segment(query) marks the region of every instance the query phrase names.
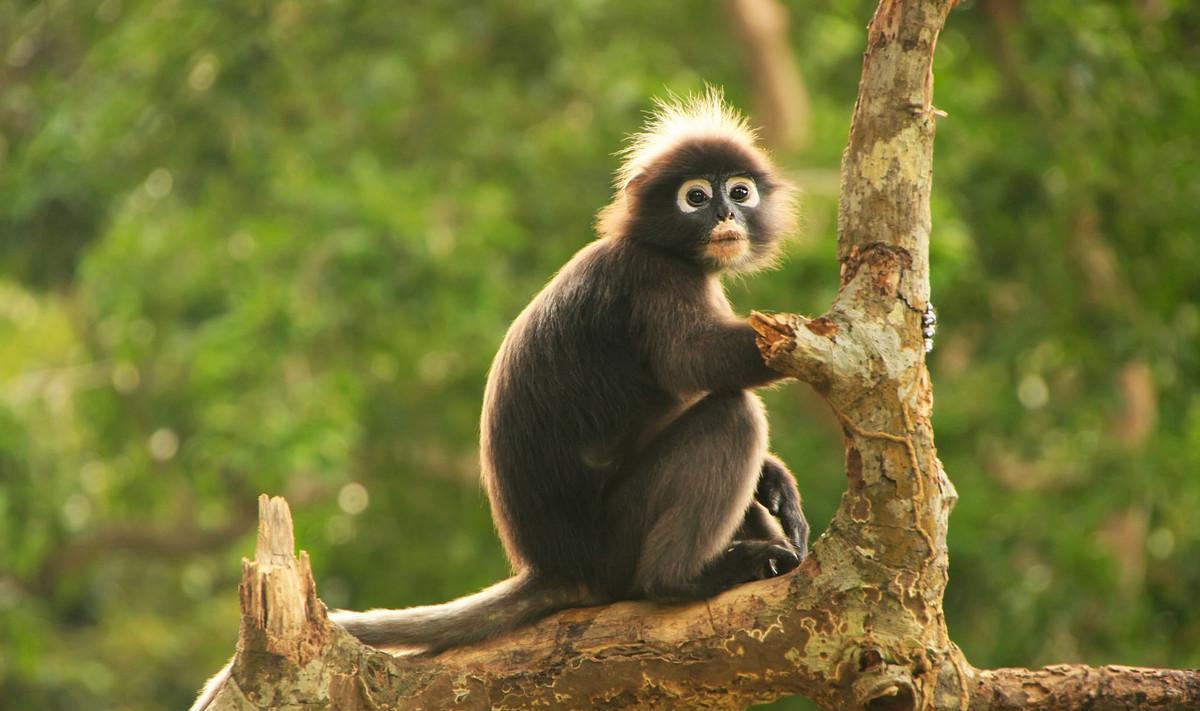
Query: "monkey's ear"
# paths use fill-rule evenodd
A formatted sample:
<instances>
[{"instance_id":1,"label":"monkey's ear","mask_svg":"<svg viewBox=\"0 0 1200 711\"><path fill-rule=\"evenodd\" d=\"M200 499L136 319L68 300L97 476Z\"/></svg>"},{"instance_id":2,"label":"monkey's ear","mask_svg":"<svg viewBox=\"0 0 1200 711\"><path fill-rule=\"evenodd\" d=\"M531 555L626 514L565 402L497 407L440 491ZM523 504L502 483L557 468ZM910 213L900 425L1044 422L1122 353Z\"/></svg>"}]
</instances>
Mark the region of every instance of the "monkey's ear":
<instances>
[{"instance_id":1,"label":"monkey's ear","mask_svg":"<svg viewBox=\"0 0 1200 711\"><path fill-rule=\"evenodd\" d=\"M635 190L646 181L646 176L645 172L639 172L630 178L626 183L624 189L628 193Z\"/></svg>"}]
</instances>

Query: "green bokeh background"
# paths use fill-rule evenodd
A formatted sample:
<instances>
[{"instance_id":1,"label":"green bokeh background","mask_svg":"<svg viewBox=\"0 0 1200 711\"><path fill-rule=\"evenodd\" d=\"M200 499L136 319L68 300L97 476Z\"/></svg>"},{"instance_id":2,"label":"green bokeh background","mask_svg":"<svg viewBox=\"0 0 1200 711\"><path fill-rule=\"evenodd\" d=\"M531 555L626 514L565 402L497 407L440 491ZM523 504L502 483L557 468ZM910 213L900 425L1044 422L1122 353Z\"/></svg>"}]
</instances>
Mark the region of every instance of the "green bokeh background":
<instances>
[{"instance_id":1,"label":"green bokeh background","mask_svg":"<svg viewBox=\"0 0 1200 711\"><path fill-rule=\"evenodd\" d=\"M615 151L656 96L723 84L732 102L750 109L755 99L739 47L720 4L623 0L363 3L344 0L258 2L0 0L0 707L7 709L180 709L234 648L240 557L252 551L253 499L260 490L288 495L323 598L332 606L400 606L444 600L475 590L507 574L477 479L477 419L486 368L509 322L562 262L591 238L592 215L607 201ZM942 328L932 360L939 453L961 497L952 522L947 613L952 634L978 667L1078 662L1200 667L1200 394L1200 42L1200 5L1184 0L1074 2L964 1L938 43L936 104L950 115L938 123L931 275ZM870 2L791 2L791 41L812 100L810 144L776 154L805 190L803 226L779 271L730 282L737 307L820 313L837 289L834 231L838 163L857 86ZM777 451L796 468L816 532L827 524L844 487L838 431L820 402L795 383L767 393Z\"/></svg>"}]
</instances>

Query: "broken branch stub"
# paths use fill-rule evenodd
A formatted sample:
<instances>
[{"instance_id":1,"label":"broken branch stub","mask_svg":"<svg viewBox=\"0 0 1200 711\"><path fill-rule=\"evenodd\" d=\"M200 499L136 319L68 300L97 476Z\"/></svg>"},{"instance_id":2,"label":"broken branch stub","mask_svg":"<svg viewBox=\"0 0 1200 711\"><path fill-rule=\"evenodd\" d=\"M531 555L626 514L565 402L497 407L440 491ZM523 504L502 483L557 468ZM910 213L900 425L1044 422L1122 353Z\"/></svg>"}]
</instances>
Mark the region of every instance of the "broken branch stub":
<instances>
[{"instance_id":1,"label":"broken branch stub","mask_svg":"<svg viewBox=\"0 0 1200 711\"><path fill-rule=\"evenodd\" d=\"M259 497L259 527L254 561L243 560L243 579L239 589L241 602L242 617L239 648L244 652L264 652L284 657L298 664L303 664L318 654L328 635L329 624L324 606L317 597L309 559L305 551L296 556L292 521L289 507L283 497L269 497L264 494Z\"/></svg>"}]
</instances>

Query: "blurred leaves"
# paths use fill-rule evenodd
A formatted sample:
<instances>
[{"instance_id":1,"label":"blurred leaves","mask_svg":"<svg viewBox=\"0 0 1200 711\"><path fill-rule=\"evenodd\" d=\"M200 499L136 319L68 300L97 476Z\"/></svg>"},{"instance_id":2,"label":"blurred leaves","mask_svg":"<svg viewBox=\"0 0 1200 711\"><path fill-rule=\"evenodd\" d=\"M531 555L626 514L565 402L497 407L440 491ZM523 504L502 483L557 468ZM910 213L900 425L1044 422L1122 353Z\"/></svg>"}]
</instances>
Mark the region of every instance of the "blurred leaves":
<instances>
[{"instance_id":1,"label":"blurred leaves","mask_svg":"<svg viewBox=\"0 0 1200 711\"><path fill-rule=\"evenodd\" d=\"M591 219L608 198L615 151L656 95L721 83L739 106L754 101L722 9L617 0L361 3L0 0L0 643L0 697L17 708L179 708L231 651L236 633L236 561L251 548L245 506L261 490L291 497L300 544L311 553L323 598L332 606L396 606L452 599L507 573L477 481L477 420L485 371L507 325L560 264L591 237ZM938 47L936 104L950 114L939 126L931 261L941 329L933 359L940 454L962 497L953 521L947 611L954 636L977 666L1077 661L1200 666L1200 545L1193 522L1200 507L1200 330L1199 61L1200 11L1182 0L1088 4L975 0L956 9ZM805 189L805 226L780 271L730 283L738 307L819 312L834 293L835 172L857 85L868 4L792 4L791 40L812 101L810 148L780 157ZM837 428L813 395L791 385L768 393L777 451L796 466L814 524L827 522L844 486Z\"/></svg>"}]
</instances>

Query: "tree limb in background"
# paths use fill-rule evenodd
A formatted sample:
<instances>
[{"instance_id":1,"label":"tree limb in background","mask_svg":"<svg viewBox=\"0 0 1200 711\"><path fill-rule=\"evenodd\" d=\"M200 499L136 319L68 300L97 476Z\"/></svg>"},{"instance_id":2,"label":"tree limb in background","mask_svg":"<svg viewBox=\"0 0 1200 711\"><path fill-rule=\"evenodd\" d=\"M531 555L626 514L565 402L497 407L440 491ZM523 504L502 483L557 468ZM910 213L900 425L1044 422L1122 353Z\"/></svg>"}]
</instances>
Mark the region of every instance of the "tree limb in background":
<instances>
[{"instance_id":1,"label":"tree limb in background","mask_svg":"<svg viewBox=\"0 0 1200 711\"><path fill-rule=\"evenodd\" d=\"M27 578L13 579L18 586L34 595L47 596L55 589L61 576L67 573L77 574L81 567L91 564L107 556L129 554L145 557L177 557L225 549L240 537L252 529L255 518L255 510L246 497L241 497L241 504L233 505L229 520L221 526L203 529L190 521L171 527L148 528L145 523L109 522L84 532L66 542L58 549L48 554L34 574Z\"/></svg>"},{"instance_id":2,"label":"tree limb in background","mask_svg":"<svg viewBox=\"0 0 1200 711\"><path fill-rule=\"evenodd\" d=\"M828 402L842 424L848 488L829 528L813 546L810 557L792 574L736 588L708 601L674 607L634 602L567 611L505 637L431 658L395 657L359 644L327 620L303 555L298 562L291 554L290 522L281 499L262 506L277 544L259 547L258 561L244 566L242 634L230 677L218 689L213 709L294 707L373 708L738 708L790 694L804 694L825 708L899 711L987 709L1152 709L1181 711L1200 708L1200 672L1064 665L1041 670L972 668L949 637L941 605L947 574L946 533L956 493L937 458L931 422L932 394L924 359L922 317L929 302L930 187L936 111L932 104L932 60L936 39L954 0L882 0L868 28L868 44L842 175L838 230L841 290L827 314L817 318L756 314L752 320L771 366L811 384Z\"/></svg>"},{"instance_id":3,"label":"tree limb in background","mask_svg":"<svg viewBox=\"0 0 1200 711\"><path fill-rule=\"evenodd\" d=\"M778 0L726 0L725 8L732 21L755 92L755 119L762 127L764 137L769 145L779 150L798 151L806 147L809 139L810 110L807 91L790 46L788 34L788 12Z\"/></svg>"}]
</instances>

